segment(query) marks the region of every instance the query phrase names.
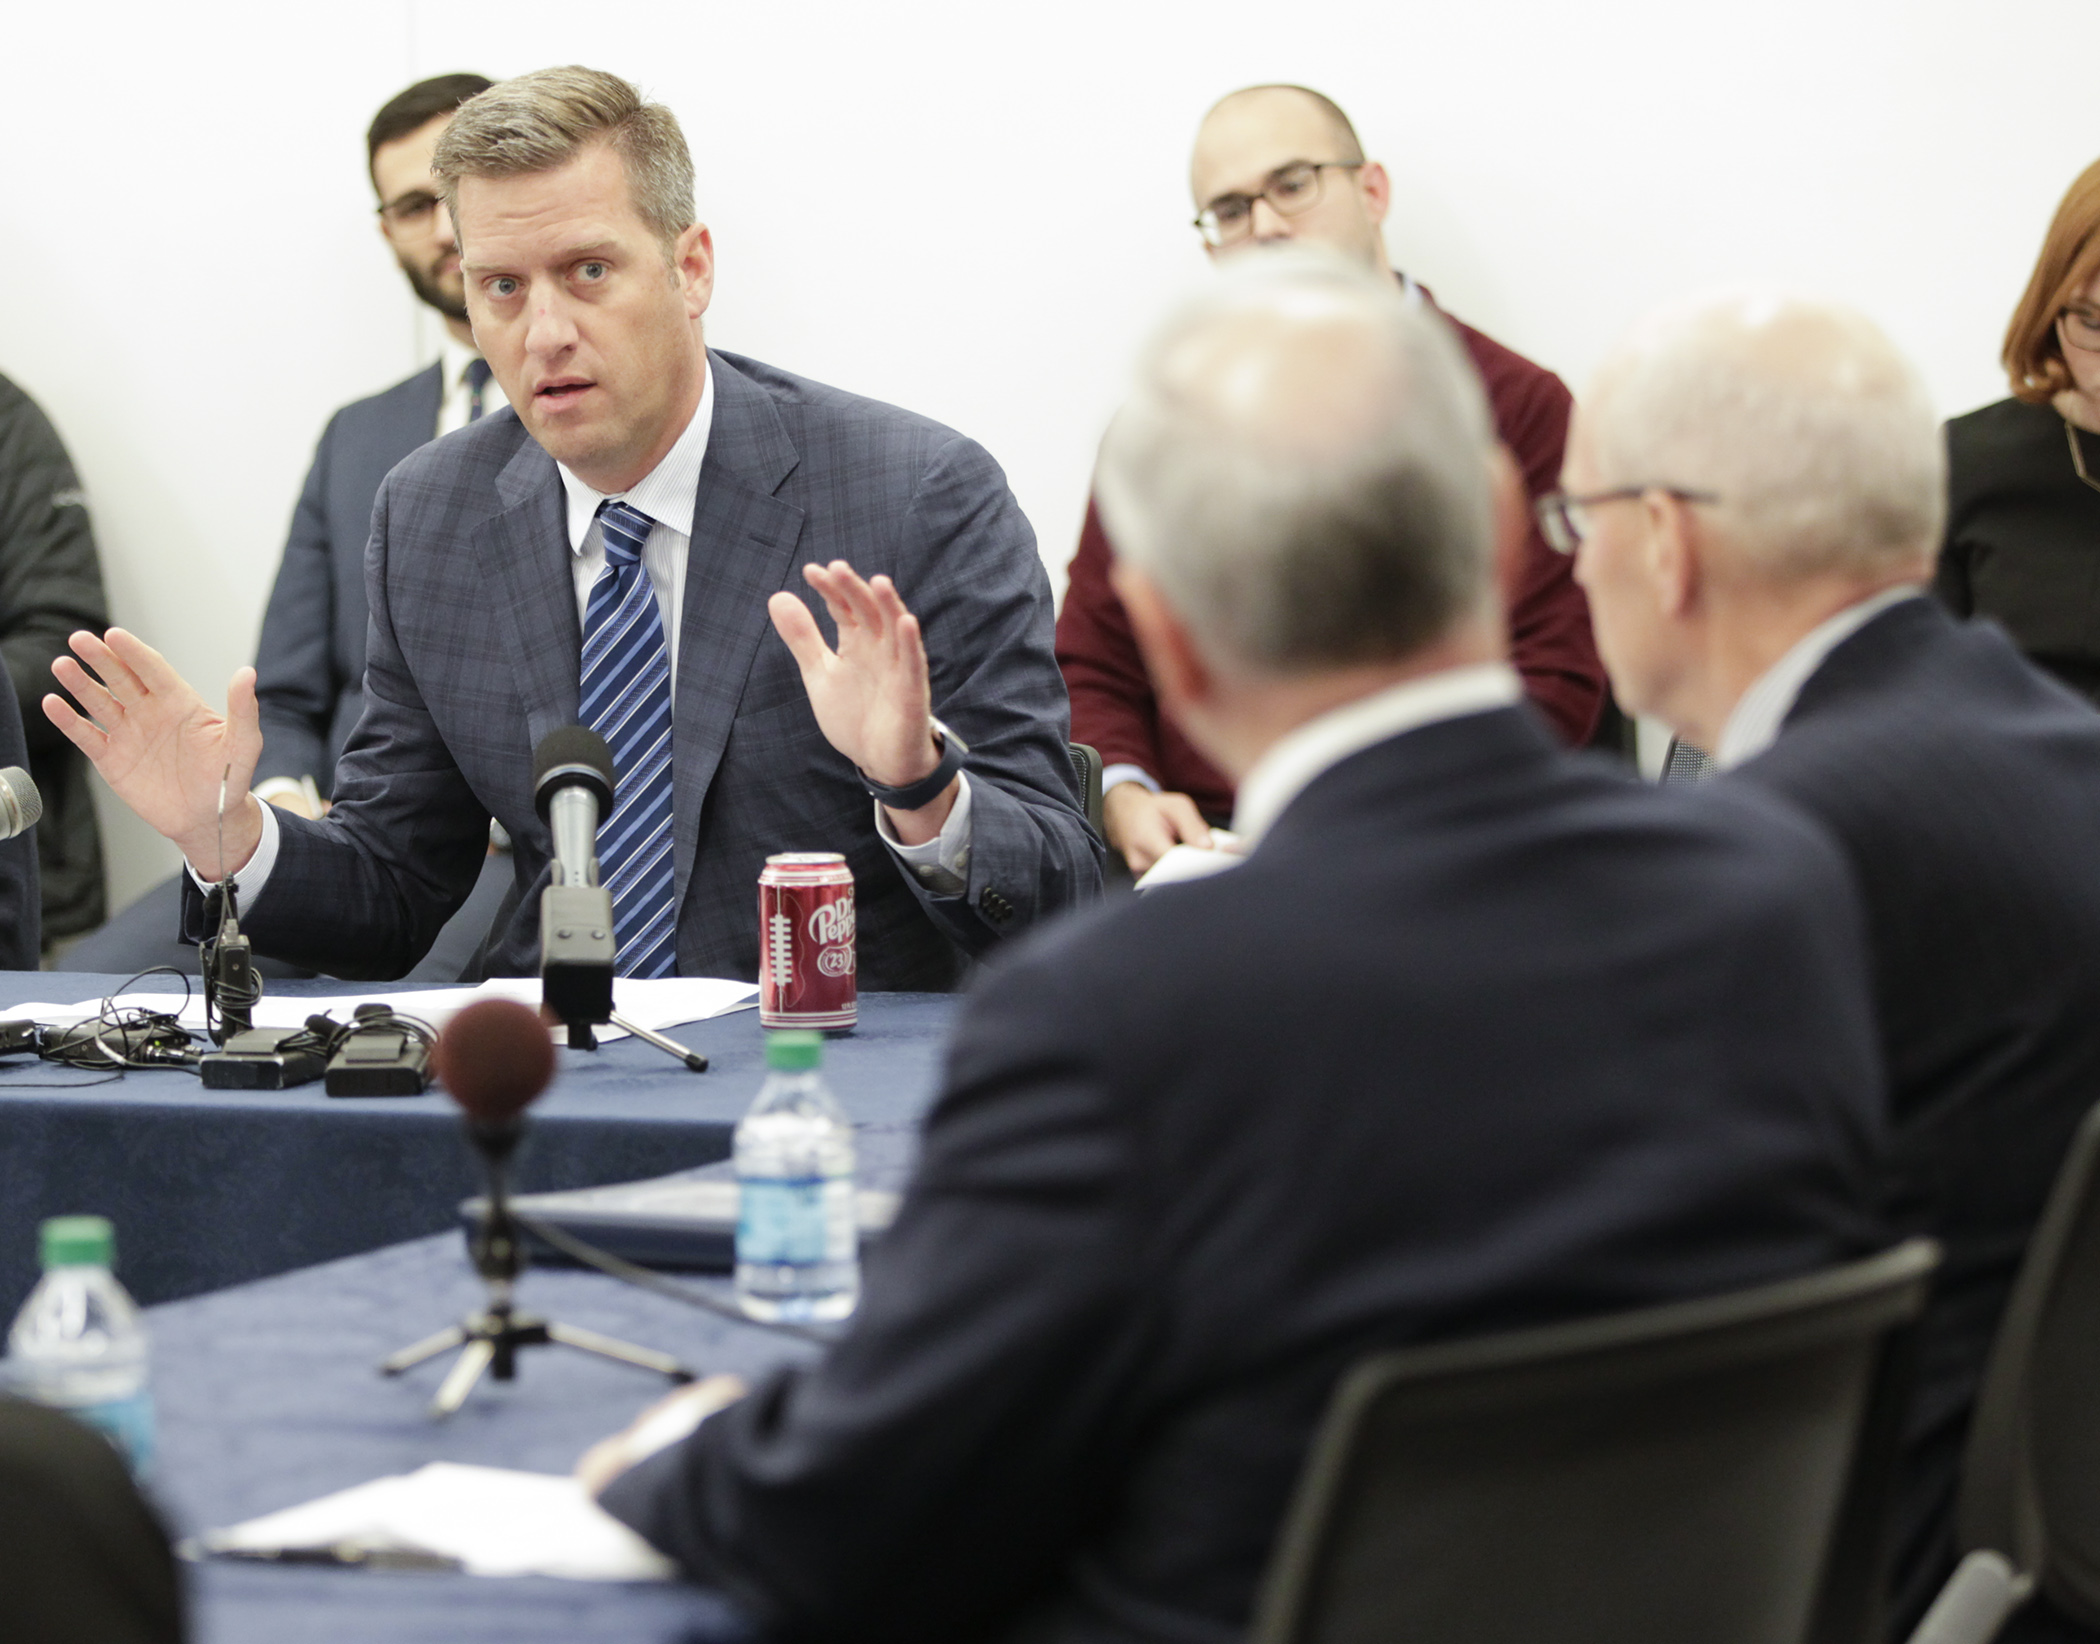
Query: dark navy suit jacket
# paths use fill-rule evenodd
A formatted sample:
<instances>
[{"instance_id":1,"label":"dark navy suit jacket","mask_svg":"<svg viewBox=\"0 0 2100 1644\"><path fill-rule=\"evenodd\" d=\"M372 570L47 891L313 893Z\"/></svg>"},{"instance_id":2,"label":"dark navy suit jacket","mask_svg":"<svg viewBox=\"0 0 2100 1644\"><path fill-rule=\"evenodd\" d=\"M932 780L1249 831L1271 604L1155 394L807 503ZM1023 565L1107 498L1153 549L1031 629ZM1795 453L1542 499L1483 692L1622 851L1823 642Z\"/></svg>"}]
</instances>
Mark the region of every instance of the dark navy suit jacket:
<instances>
[{"instance_id":1,"label":"dark navy suit jacket","mask_svg":"<svg viewBox=\"0 0 2100 1644\"><path fill-rule=\"evenodd\" d=\"M675 692L675 856L681 974L757 975L756 879L768 853L841 850L856 878L861 985L889 989L943 989L1007 931L1098 894L1100 847L1081 812L1066 747L1067 699L1051 653L1052 601L1030 530L993 460L978 445L931 421L730 355L711 353L716 405L692 526ZM537 891L548 879L552 842L532 803L532 754L539 740L578 716L581 639L562 486L554 463L507 408L420 450L387 476L374 509L366 578L371 617L364 711L335 770L335 811L321 824L283 815L280 857L244 922L259 952L351 976L397 976L418 958L476 880L492 814L513 839L514 894L490 935L489 973L528 974L538 965ZM973 841L965 885L945 896L909 875L876 833L873 805L851 765L823 739L792 656L773 632L765 602L783 588L808 601L829 638L833 627L799 568L837 558L891 577L922 623L936 712L970 748ZM187 917L196 925L202 905L189 887Z\"/></svg>"},{"instance_id":2,"label":"dark navy suit jacket","mask_svg":"<svg viewBox=\"0 0 2100 1644\"><path fill-rule=\"evenodd\" d=\"M1345 759L1307 787L1244 866L1064 925L990 968L963 1013L916 1176L894 1228L871 1252L859 1317L820 1368L783 1374L613 1484L605 1504L666 1551L794 1636L865 1640L1001 1637L1237 1641L1307 1442L1341 1370L1368 1352L1750 1285L1846 1258L1880 1242L1870 1208L1882 1096L1855 895L1835 848L1792 810L1648 792L1560 753L1529 709L1510 708L1422 727Z\"/></svg>"},{"instance_id":3,"label":"dark navy suit jacket","mask_svg":"<svg viewBox=\"0 0 2100 1644\"><path fill-rule=\"evenodd\" d=\"M33 970L39 968L41 951L41 914L35 832L34 828L0 844L0 969ZM28 767L29 754L24 727L12 680L5 669L0 667L0 766Z\"/></svg>"},{"instance_id":4,"label":"dark navy suit jacket","mask_svg":"<svg viewBox=\"0 0 2100 1644\"><path fill-rule=\"evenodd\" d=\"M368 620L364 567L374 499L388 471L434 437L441 396L440 365L434 364L384 392L345 406L328 421L301 493L263 622L256 655L257 694L265 742L254 780L312 775L324 799L331 793L334 765L362 709Z\"/></svg>"},{"instance_id":5,"label":"dark navy suit jacket","mask_svg":"<svg viewBox=\"0 0 2100 1644\"><path fill-rule=\"evenodd\" d=\"M2029 1234L2079 1118L2100 1096L2100 713L2026 662L1992 623L1957 624L1936 602L1922 598L1892 606L1838 646L1805 685L1774 746L1721 785L1776 792L1817 818L1843 846L1864 894L1882 1043L1891 1087L1891 1136L1884 1202L1896 1231L1931 1233L1946 1250L1929 1313L1911 1436L1899 1562L1905 1629L1951 1566L1951 1501L1979 1372Z\"/></svg>"}]
</instances>

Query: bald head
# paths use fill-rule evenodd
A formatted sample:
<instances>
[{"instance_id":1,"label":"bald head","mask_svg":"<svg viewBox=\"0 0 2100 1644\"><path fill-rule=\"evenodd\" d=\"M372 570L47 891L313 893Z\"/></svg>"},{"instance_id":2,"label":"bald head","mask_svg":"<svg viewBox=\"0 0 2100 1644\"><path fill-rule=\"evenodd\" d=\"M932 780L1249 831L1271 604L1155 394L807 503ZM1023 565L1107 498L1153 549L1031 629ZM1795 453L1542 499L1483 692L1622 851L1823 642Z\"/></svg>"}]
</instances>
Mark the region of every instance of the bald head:
<instances>
[{"instance_id":1,"label":"bald head","mask_svg":"<svg viewBox=\"0 0 2100 1644\"><path fill-rule=\"evenodd\" d=\"M1301 251L1235 264L1222 283L1178 309L1144 352L1134 387L1104 438L1096 486L1106 525L1122 556L1147 575L1212 659L1276 674L1404 660L1489 605L1491 576L1490 423L1478 384L1442 321L1403 301L1391 280L1365 274L1329 256Z\"/></svg>"},{"instance_id":2,"label":"bald head","mask_svg":"<svg viewBox=\"0 0 2100 1644\"><path fill-rule=\"evenodd\" d=\"M1583 412L1589 460L1600 486L1663 485L1710 491L1722 499L1710 510L1714 533L1744 572L1780 581L1829 575L1875 578L1927 572L1943 522L1945 475L1938 416L1917 372L1874 324L1852 309L1793 297L1729 292L1669 310L1642 324L1598 371Z\"/></svg>"},{"instance_id":3,"label":"bald head","mask_svg":"<svg viewBox=\"0 0 2100 1644\"><path fill-rule=\"evenodd\" d=\"M1252 233L1244 245L1290 241L1319 246L1381 271L1386 267L1382 225L1389 203L1389 188L1382 168L1367 163L1352 123L1334 102L1310 88L1281 84L1250 87L1231 93L1211 108L1199 127L1191 158L1191 196L1199 213L1225 196L1259 197L1279 171L1298 162L1319 165L1317 199L1306 209L1288 217L1265 202L1257 205Z\"/></svg>"}]
</instances>

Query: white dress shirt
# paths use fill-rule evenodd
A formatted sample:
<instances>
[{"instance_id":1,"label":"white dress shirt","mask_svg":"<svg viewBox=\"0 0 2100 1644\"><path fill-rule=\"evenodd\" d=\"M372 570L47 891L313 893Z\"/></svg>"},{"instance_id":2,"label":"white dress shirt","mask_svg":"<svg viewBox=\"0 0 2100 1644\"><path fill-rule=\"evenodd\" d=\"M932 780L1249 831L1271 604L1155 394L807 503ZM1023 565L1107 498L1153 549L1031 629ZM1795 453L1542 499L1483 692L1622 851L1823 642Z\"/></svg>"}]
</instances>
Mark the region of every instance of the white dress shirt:
<instances>
[{"instance_id":1,"label":"white dress shirt","mask_svg":"<svg viewBox=\"0 0 2100 1644\"><path fill-rule=\"evenodd\" d=\"M1903 600L1920 597L1924 591L1921 584L1907 583L1885 589L1840 611L1802 637L1743 693L1729 716L1712 754L1717 769L1727 770L1745 762L1771 747L1805 684L1833 649L1880 613Z\"/></svg>"},{"instance_id":2,"label":"white dress shirt","mask_svg":"<svg viewBox=\"0 0 2100 1644\"><path fill-rule=\"evenodd\" d=\"M441 390L435 437L441 437L466 426L472 419L472 393L466 378L467 369L481 357L471 346L457 341L447 329L441 340L439 361ZM485 384L482 396L482 411L485 416L507 404L503 392L491 376Z\"/></svg>"},{"instance_id":3,"label":"white dress shirt","mask_svg":"<svg viewBox=\"0 0 2100 1644\"><path fill-rule=\"evenodd\" d=\"M602 532L595 516L601 503L614 494L651 518L653 524L641 557L656 595L667 644L675 703L680 624L690 548L690 532L670 521L690 522L694 517L700 475L711 432L715 379L709 368L695 415L670 451L649 474L624 493L601 494L558 462L557 468L565 493L575 595L581 624L593 585L606 566ZM936 887L936 894L960 894L967 878L971 830L970 780L959 774L957 796L938 836L920 845L901 844L878 802L874 806L878 832L896 856L923 882ZM281 841L274 806L263 803L261 836L252 858L232 876L241 904L253 907L273 868ZM212 883L190 870L201 887Z\"/></svg>"}]
</instances>

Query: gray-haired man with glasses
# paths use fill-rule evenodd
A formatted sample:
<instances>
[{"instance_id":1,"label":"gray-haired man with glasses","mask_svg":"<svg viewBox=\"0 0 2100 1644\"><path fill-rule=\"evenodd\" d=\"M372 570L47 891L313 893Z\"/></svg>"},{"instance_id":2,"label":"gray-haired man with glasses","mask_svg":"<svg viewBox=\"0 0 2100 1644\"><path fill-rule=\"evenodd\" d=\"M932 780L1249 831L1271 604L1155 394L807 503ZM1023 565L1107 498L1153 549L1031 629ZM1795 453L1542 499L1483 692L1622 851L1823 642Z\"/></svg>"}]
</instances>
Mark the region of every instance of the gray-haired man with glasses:
<instances>
[{"instance_id":1,"label":"gray-haired man with glasses","mask_svg":"<svg viewBox=\"0 0 2100 1644\"><path fill-rule=\"evenodd\" d=\"M1325 249L1398 282L1409 303L1435 307L1425 289L1390 267L1382 232L1392 199L1386 169L1367 158L1349 119L1329 98L1302 86L1262 85L1233 92L1209 111L1197 133L1190 173L1196 227L1211 258L1224 262L1257 248L1300 243ZM1104 760L1104 821L1108 838L1134 872L1143 872L1178 842L1203 847L1233 810L1234 785L1163 715L1109 573L1113 550L1090 507L1058 627L1058 653L1071 697L1074 740L1097 747ZM1582 743L1597 732L1606 696L1585 602L1566 561L1532 533L1504 601L1512 656L1527 695L1564 742ZM1556 481L1571 400L1552 373L1446 315L1488 395L1499 435L1535 496Z\"/></svg>"}]
</instances>

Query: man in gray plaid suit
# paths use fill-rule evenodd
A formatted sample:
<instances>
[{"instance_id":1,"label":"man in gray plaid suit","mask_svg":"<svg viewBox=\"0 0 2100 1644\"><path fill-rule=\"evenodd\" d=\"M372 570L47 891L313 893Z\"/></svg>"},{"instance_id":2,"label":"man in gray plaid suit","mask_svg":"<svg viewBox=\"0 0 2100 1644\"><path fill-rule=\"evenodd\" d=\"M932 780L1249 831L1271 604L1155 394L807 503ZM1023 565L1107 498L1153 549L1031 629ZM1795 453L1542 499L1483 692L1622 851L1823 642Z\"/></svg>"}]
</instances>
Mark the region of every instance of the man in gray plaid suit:
<instances>
[{"instance_id":1,"label":"man in gray plaid suit","mask_svg":"<svg viewBox=\"0 0 2100 1644\"><path fill-rule=\"evenodd\" d=\"M1065 747L1067 704L1051 651L1051 599L1030 530L988 454L939 424L706 348L701 323L714 282L711 236L693 217L690 161L673 117L609 74L559 68L504 83L463 105L434 162L457 222L474 335L512 407L423 449L389 475L376 504L366 570L372 613L364 714L339 763L333 814L314 823L241 798L220 823L219 792L244 796L260 746L251 669L236 674L221 716L136 636L78 634L56 672L92 717L47 696L44 707L134 809L182 849L198 882L234 877L257 951L345 976L395 976L414 963L473 883L492 815L512 834L517 878L483 955L491 975L536 968L538 889L548 881L551 839L533 809L532 748L549 730L586 718L605 589L623 575L668 720L662 900L679 974L756 975L755 880L769 852L842 850L857 879L862 984L874 988L943 988L998 937L1097 893L1100 849L1080 812ZM638 798L623 764L615 823ZM629 951L628 908L615 889L624 970ZM198 929L202 899L192 882L185 917Z\"/></svg>"}]
</instances>

